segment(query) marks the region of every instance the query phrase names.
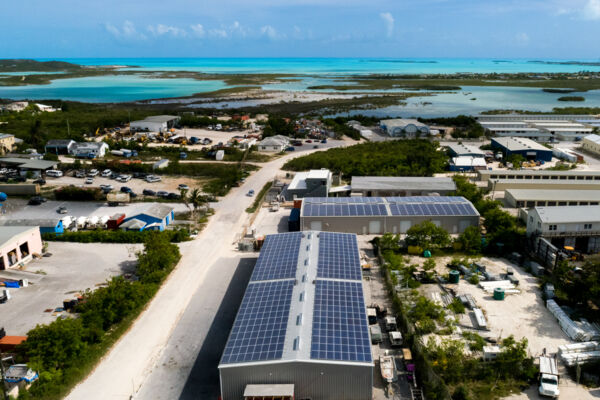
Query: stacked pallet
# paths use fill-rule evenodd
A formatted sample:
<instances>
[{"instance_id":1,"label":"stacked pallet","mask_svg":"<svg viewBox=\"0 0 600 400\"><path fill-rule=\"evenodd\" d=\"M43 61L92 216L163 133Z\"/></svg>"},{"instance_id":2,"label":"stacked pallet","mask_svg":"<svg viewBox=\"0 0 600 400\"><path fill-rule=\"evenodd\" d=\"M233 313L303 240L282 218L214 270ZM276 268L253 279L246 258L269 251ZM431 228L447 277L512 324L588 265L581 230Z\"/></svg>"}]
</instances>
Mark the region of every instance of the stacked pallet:
<instances>
[{"instance_id":1,"label":"stacked pallet","mask_svg":"<svg viewBox=\"0 0 600 400\"><path fill-rule=\"evenodd\" d=\"M563 363L568 366L572 366L589 362L600 360L600 342L596 341L589 341L591 342L586 342L559 346L558 353Z\"/></svg>"},{"instance_id":2,"label":"stacked pallet","mask_svg":"<svg viewBox=\"0 0 600 400\"><path fill-rule=\"evenodd\" d=\"M520 293L520 290L516 289L516 286L508 280L500 280L496 281L483 281L478 284L485 292L489 293L493 293L495 288L499 288L504 289L505 294L516 294Z\"/></svg>"},{"instance_id":3,"label":"stacked pallet","mask_svg":"<svg viewBox=\"0 0 600 400\"><path fill-rule=\"evenodd\" d=\"M573 321L558 305L554 300L551 299L547 301L547 308L557 319L562 329L570 339L581 342L591 341L597 336L597 330L588 327L589 323L587 325Z\"/></svg>"}]
</instances>

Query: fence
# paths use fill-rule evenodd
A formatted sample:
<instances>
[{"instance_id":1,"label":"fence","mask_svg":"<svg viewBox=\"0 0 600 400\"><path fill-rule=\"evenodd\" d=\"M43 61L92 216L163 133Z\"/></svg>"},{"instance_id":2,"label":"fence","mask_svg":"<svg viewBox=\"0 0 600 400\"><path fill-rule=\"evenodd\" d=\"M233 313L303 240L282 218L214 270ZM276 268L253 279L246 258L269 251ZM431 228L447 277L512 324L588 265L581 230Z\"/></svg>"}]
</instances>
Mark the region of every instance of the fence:
<instances>
[{"instance_id":1,"label":"fence","mask_svg":"<svg viewBox=\"0 0 600 400\"><path fill-rule=\"evenodd\" d=\"M411 349L413 360L416 366L417 379L420 384L424 388L425 394L428 398L438 400L450 400L451 396L448 387L434 370L427 356L425 347L419 337L415 333L415 327L408 319L404 310L404 306L394 287L390 273L382 256L379 247L375 246L376 253L385 281L386 289L391 297L395 314L406 343Z\"/></svg>"}]
</instances>

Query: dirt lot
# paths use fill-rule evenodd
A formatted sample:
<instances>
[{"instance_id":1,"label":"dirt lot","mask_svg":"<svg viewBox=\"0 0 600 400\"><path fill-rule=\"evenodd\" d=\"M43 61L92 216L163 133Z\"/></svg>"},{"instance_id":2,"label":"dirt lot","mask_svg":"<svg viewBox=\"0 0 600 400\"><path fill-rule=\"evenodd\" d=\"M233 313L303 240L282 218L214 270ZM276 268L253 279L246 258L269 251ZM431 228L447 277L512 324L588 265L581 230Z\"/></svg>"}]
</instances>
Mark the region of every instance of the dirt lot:
<instances>
[{"instance_id":1,"label":"dirt lot","mask_svg":"<svg viewBox=\"0 0 600 400\"><path fill-rule=\"evenodd\" d=\"M141 249L143 245L135 244L89 244L50 242L48 250L51 256L32 261L26 265L24 270L12 270L0 271L0 278L18 279L29 279L29 286L17 289L9 289L12 297L6 304L0 304L1 325L5 327L7 335L24 335L32 328L39 324L47 324L59 317L61 313L45 312L45 310L62 307L63 300L73 298L76 294L87 289L93 289L111 277L133 271L135 266L135 252Z\"/></svg>"},{"instance_id":2,"label":"dirt lot","mask_svg":"<svg viewBox=\"0 0 600 400\"><path fill-rule=\"evenodd\" d=\"M186 128L184 133L183 129L174 131L176 135L184 135L188 138L194 136L200 139L208 138L213 141L212 145L215 145L220 142L226 143L235 136L242 136L252 134L256 134L259 132L254 132L250 130L235 131L229 132L195 128ZM148 147L155 147L168 146L181 147L178 144L162 143L150 143ZM183 146L191 150L199 150L206 146L198 144L194 145L189 145Z\"/></svg>"}]
</instances>

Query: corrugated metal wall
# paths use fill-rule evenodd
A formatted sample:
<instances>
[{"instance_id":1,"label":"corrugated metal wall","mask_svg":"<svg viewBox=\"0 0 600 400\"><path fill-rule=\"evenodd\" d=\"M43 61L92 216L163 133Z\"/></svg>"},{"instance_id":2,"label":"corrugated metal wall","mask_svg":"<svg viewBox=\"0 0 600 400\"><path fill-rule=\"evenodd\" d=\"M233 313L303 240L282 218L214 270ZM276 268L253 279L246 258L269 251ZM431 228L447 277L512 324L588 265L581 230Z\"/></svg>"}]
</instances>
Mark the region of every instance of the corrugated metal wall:
<instances>
[{"instance_id":1,"label":"corrugated metal wall","mask_svg":"<svg viewBox=\"0 0 600 400\"><path fill-rule=\"evenodd\" d=\"M295 384L295 400L309 399L314 400L372 400L373 372L373 366L354 366L350 365L293 362L289 363L277 363L273 364L220 368L222 400L238 400L243 399L243 393L247 384Z\"/></svg>"}]
</instances>

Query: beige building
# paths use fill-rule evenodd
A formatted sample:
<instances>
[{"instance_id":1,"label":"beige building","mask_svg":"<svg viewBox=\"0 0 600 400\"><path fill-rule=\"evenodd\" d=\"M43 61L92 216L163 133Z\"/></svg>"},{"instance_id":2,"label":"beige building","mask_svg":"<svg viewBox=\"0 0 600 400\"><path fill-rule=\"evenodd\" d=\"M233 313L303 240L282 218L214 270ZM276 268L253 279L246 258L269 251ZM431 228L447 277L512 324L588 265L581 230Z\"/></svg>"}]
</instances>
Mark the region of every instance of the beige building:
<instances>
[{"instance_id":1,"label":"beige building","mask_svg":"<svg viewBox=\"0 0 600 400\"><path fill-rule=\"evenodd\" d=\"M0 154L4 155L5 154L12 151L14 147L15 143L15 139L14 135L10 134L6 134L0 133Z\"/></svg>"},{"instance_id":2,"label":"beige building","mask_svg":"<svg viewBox=\"0 0 600 400\"><path fill-rule=\"evenodd\" d=\"M22 263L25 263L31 260L34 254L42 254L42 244L39 226L2 226L0 229L0 270L4 270Z\"/></svg>"},{"instance_id":3,"label":"beige building","mask_svg":"<svg viewBox=\"0 0 600 400\"><path fill-rule=\"evenodd\" d=\"M548 180L585 180L589 181L593 180L600 181L600 171L582 170L554 171L552 170L479 170L477 172L479 181L486 181L502 179L515 179Z\"/></svg>"},{"instance_id":4,"label":"beige building","mask_svg":"<svg viewBox=\"0 0 600 400\"><path fill-rule=\"evenodd\" d=\"M520 208L525 207L529 208L536 207L569 206L576 206L599 205L600 201L600 190L579 190L575 191L569 190L528 189L527 189L509 189L505 191L504 200L511 207Z\"/></svg>"},{"instance_id":5,"label":"beige building","mask_svg":"<svg viewBox=\"0 0 600 400\"><path fill-rule=\"evenodd\" d=\"M600 135L592 134L584 137L582 143L582 148L587 151L596 155L600 156Z\"/></svg>"},{"instance_id":6,"label":"beige building","mask_svg":"<svg viewBox=\"0 0 600 400\"><path fill-rule=\"evenodd\" d=\"M525 189L560 190L600 190L600 181L574 180L547 180L525 179L500 179L496 180L488 180L488 189L492 191L504 191L510 189Z\"/></svg>"}]
</instances>

